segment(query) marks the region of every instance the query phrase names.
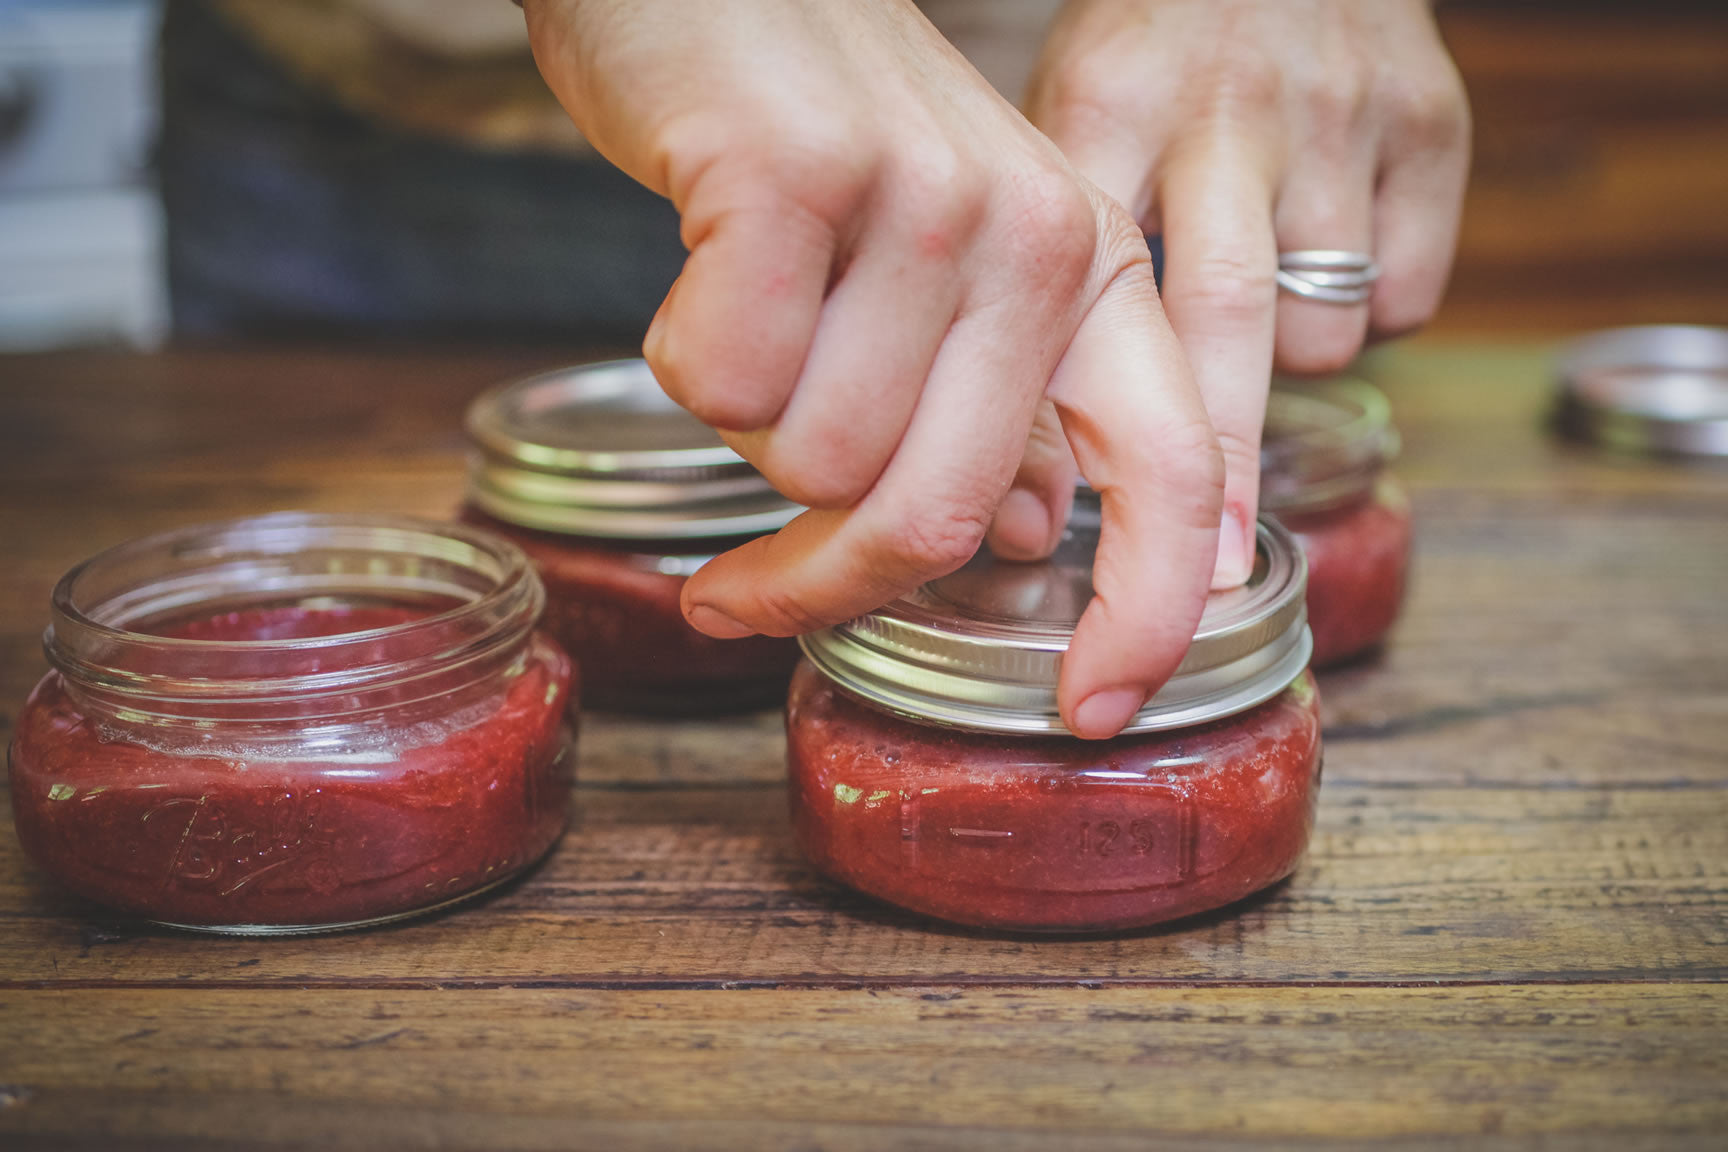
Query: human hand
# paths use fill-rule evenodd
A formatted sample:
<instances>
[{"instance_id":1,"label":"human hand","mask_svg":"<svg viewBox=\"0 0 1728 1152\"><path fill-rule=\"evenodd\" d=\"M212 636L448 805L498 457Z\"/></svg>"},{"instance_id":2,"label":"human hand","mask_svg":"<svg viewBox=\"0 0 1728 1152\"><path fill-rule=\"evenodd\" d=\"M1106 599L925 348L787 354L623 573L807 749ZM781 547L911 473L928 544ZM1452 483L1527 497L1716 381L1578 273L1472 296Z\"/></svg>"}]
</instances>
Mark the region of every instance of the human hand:
<instances>
[{"instance_id":1,"label":"human hand","mask_svg":"<svg viewBox=\"0 0 1728 1152\"><path fill-rule=\"evenodd\" d=\"M1455 244L1468 158L1468 112L1461 83L1438 37L1426 0L1069 0L1052 26L1027 99L1028 113L1087 178L1128 208L1148 233L1161 233L1165 251L1164 306L1190 362L1226 459L1225 510L1213 586L1235 586L1250 574L1258 496L1260 436L1272 367L1298 374L1337 372L1359 352L1365 337L1404 333L1427 321L1439 303ZM1374 254L1383 272L1367 305L1343 306L1279 295L1274 279L1280 250L1341 249ZM1019 482L1038 492L1071 483L1072 469L1056 442L1034 445Z\"/></svg>"},{"instance_id":2,"label":"human hand","mask_svg":"<svg viewBox=\"0 0 1728 1152\"><path fill-rule=\"evenodd\" d=\"M527 0L530 34L541 70L591 144L678 208L689 259L648 334L644 353L666 392L722 434L784 493L812 508L782 531L715 558L686 584L685 615L708 635L795 634L854 617L962 564L974 553L1010 487L1041 401L1047 396L1084 473L1103 496L1104 523L1091 602L1065 659L1059 696L1065 723L1083 737L1113 736L1182 659L1203 606L1217 537L1223 471L1214 436L1176 340L1160 311L1142 234L1125 212L1074 172L1055 147L994 93L908 2L811 5L803 0L751 0L695 5L669 0ZM997 533L1027 552L1047 551L1060 537L1071 489L1041 500L1022 494L1002 509Z\"/></svg>"}]
</instances>

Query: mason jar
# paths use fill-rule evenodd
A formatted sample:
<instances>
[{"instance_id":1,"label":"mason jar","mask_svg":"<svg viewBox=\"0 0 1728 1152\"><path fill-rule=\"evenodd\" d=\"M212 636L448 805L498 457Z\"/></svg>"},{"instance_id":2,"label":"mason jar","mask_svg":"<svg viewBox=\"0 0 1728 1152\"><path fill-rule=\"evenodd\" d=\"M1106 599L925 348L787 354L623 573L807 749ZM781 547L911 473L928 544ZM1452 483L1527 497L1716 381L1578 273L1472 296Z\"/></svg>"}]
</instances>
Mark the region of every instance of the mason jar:
<instances>
[{"instance_id":1,"label":"mason jar","mask_svg":"<svg viewBox=\"0 0 1728 1152\"><path fill-rule=\"evenodd\" d=\"M548 591L546 626L583 668L585 705L603 709L676 715L746 710L778 704L799 653L794 639L758 636L726 641L706 636L687 624L679 603L686 579L715 555L779 529L801 512L708 428L667 398L641 360L623 360L552 372L502 386L480 397L470 408L466 425L475 448L463 519L509 537L531 557Z\"/></svg>"},{"instance_id":2,"label":"mason jar","mask_svg":"<svg viewBox=\"0 0 1728 1152\"><path fill-rule=\"evenodd\" d=\"M1056 685L1062 656L1089 599L1095 534L1071 530L1052 559L1042 564L1007 564L982 553L960 570L866 616L803 638L807 659L793 677L787 711L791 814L798 844L816 869L845 886L913 912L963 925L1015 931L1096 932L1136 928L1229 905L1292 874L1310 836L1321 772L1320 724L1303 603L1304 563L1284 530L1262 521L1254 573L1246 587L1212 594L1190 650L1175 675L1112 740L1083 741L1067 733L1057 712Z\"/></svg>"},{"instance_id":3,"label":"mason jar","mask_svg":"<svg viewBox=\"0 0 1728 1152\"><path fill-rule=\"evenodd\" d=\"M1262 448L1261 507L1291 529L1306 556L1309 568L1307 602L1316 668L1327 668L1380 648L1398 617L1405 595L1413 535L1410 501L1403 486L1387 467L1400 448L1386 396L1369 384L1352 378L1278 386L1270 394Z\"/></svg>"},{"instance_id":4,"label":"mason jar","mask_svg":"<svg viewBox=\"0 0 1728 1152\"><path fill-rule=\"evenodd\" d=\"M240 934L295 933L362 926L437 908L500 884L542 858L564 829L573 770L570 661L536 626L544 595L530 564L514 545L471 528L387 517L288 513L180 529L121 545L72 569L54 589L44 647L51 666L18 716L9 758L13 815L27 856L65 889L107 908L176 927Z\"/></svg>"}]
</instances>

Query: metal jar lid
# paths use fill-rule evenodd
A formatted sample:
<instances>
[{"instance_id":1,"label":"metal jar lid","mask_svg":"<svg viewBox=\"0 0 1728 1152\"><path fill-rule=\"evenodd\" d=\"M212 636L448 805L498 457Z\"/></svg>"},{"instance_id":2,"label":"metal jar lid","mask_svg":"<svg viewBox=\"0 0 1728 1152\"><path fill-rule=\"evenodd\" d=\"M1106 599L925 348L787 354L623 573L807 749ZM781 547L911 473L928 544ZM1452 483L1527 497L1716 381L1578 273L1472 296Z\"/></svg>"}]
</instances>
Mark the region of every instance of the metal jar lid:
<instances>
[{"instance_id":1,"label":"metal jar lid","mask_svg":"<svg viewBox=\"0 0 1728 1152\"><path fill-rule=\"evenodd\" d=\"M1331 506L1368 491L1383 468L1399 453L1400 437L1391 422L1390 404L1384 394L1367 382L1352 378L1336 378L1322 381L1280 382L1269 395L1261 449L1261 506L1268 511L1314 510Z\"/></svg>"},{"instance_id":2,"label":"metal jar lid","mask_svg":"<svg viewBox=\"0 0 1728 1152\"><path fill-rule=\"evenodd\" d=\"M476 450L471 459L468 494L473 504L496 519L531 529L612 539L696 539L761 534L778 530L801 512L709 428L665 396L642 359L628 359L558 370L503 385L480 396L467 411L466 428Z\"/></svg>"},{"instance_id":3,"label":"metal jar lid","mask_svg":"<svg viewBox=\"0 0 1728 1152\"><path fill-rule=\"evenodd\" d=\"M857 696L911 718L978 730L1031 735L1067 734L1056 705L1060 664L1079 617L1093 595L1091 576L1097 534L1072 527L1049 561L1026 565L999 561L983 550L967 565L870 614L800 638L806 654L818 669ZM1306 563L1290 533L1271 520L1260 521L1255 569L1245 587L1212 593L1187 654L1173 678L1153 696L1124 731L1132 733L1183 728L1233 715L1272 698L1296 680L1307 666L1312 648L1304 606Z\"/></svg>"},{"instance_id":4,"label":"metal jar lid","mask_svg":"<svg viewBox=\"0 0 1728 1152\"><path fill-rule=\"evenodd\" d=\"M1560 428L1576 438L1636 452L1720 457L1728 455L1728 328L1674 325L1619 328L1597 332L1568 344L1558 356Z\"/></svg>"}]
</instances>

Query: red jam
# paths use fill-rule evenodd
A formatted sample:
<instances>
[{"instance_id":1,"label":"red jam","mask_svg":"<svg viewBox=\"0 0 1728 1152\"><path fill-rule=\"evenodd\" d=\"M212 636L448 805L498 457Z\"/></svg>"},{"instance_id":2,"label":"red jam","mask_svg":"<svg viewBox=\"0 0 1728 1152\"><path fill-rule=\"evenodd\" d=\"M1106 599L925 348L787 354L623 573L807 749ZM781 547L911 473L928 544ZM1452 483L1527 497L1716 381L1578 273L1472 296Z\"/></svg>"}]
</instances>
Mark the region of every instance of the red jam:
<instances>
[{"instance_id":1,"label":"red jam","mask_svg":"<svg viewBox=\"0 0 1728 1152\"><path fill-rule=\"evenodd\" d=\"M79 706L59 671L43 678L20 715L11 756L12 803L21 842L33 860L79 896L123 912L178 925L264 931L369 923L440 905L491 886L538 860L564 828L571 778L564 713L573 675L569 661L554 645L535 635L518 667L453 710L374 720L369 737L345 736L329 754L302 740L245 739L205 746L91 714ZM424 619L428 610L370 605L316 608L278 605L150 626L148 634L192 640L271 641L336 636Z\"/></svg>"},{"instance_id":2,"label":"red jam","mask_svg":"<svg viewBox=\"0 0 1728 1152\"><path fill-rule=\"evenodd\" d=\"M1408 497L1396 478L1383 473L1364 497L1338 507L1313 512L1281 511L1278 518L1296 537L1309 563L1307 611L1314 642L1313 666L1327 668L1368 653L1381 645L1397 619L1404 598L1412 540L1412 521Z\"/></svg>"},{"instance_id":3,"label":"red jam","mask_svg":"<svg viewBox=\"0 0 1728 1152\"><path fill-rule=\"evenodd\" d=\"M19 713L9 759L13 814L22 846L39 867L80 896L118 911L181 927L249 934L314 931L380 922L442 906L502 882L542 857L564 829L572 767L567 710L576 688L570 659L535 627L545 596L526 556L503 540L469 528L391 517L281 513L179 529L116 546L71 570L55 587L44 648L52 667Z\"/></svg>"},{"instance_id":4,"label":"red jam","mask_svg":"<svg viewBox=\"0 0 1728 1152\"><path fill-rule=\"evenodd\" d=\"M1402 605L1412 544L1412 508L1403 487L1385 470L1401 446L1386 396L1365 381L1345 377L1276 386L1269 395L1262 446L1261 506L1294 533L1308 561L1307 611L1314 642L1313 667L1324 668L1367 654L1381 646L1396 621Z\"/></svg>"},{"instance_id":5,"label":"red jam","mask_svg":"<svg viewBox=\"0 0 1728 1152\"><path fill-rule=\"evenodd\" d=\"M1110 931L1146 926L1231 904L1292 874L1311 830L1322 769L1316 687L1307 673L1273 699L1234 716L1186 729L1124 736L1100 743L963 730L909 720L857 699L807 663L794 676L788 708L791 805L798 842L809 860L830 878L903 908L963 925L1020 931Z\"/></svg>"},{"instance_id":6,"label":"red jam","mask_svg":"<svg viewBox=\"0 0 1728 1152\"><path fill-rule=\"evenodd\" d=\"M795 640L760 636L723 642L703 635L686 623L679 602L685 582L707 559L784 527L801 512L711 429L669 399L640 358L574 366L503 384L475 399L465 421L473 447L463 520L510 539L533 560L548 595L545 625L584 669L585 705L617 711L678 715L755 709L777 704L799 656Z\"/></svg>"},{"instance_id":7,"label":"red jam","mask_svg":"<svg viewBox=\"0 0 1728 1152\"><path fill-rule=\"evenodd\" d=\"M468 507L462 519L510 539L530 557L547 591L547 605L543 625L576 660L584 673L584 704L602 709L663 714L694 714L766 707L779 702L799 655L795 639L758 636L723 641L701 634L686 622L679 602L686 574L661 571L663 560L678 557L672 542L606 540L523 529ZM744 542L744 538L697 541L713 555ZM675 546L686 550L692 542L682 541Z\"/></svg>"}]
</instances>

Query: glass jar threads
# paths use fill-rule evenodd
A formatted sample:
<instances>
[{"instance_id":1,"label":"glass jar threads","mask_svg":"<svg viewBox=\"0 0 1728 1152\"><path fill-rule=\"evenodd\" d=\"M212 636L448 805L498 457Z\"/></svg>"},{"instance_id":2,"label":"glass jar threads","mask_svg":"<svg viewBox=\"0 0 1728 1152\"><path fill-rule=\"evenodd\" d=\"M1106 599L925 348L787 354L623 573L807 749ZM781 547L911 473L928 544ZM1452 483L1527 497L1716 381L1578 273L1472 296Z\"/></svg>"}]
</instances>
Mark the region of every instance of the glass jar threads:
<instances>
[{"instance_id":1,"label":"glass jar threads","mask_svg":"<svg viewBox=\"0 0 1728 1152\"><path fill-rule=\"evenodd\" d=\"M584 703L601 708L667 714L715 712L764 707L779 700L799 653L794 640L759 636L725 641L707 637L685 623L679 601L684 581L712 556L782 527L803 509L778 495L764 478L706 427L666 397L641 360L624 360L553 372L505 385L478 398L468 413L468 429L475 449L464 519L508 536L531 557L548 591L546 626L584 670Z\"/></svg>"},{"instance_id":2,"label":"glass jar threads","mask_svg":"<svg viewBox=\"0 0 1728 1152\"><path fill-rule=\"evenodd\" d=\"M271 934L353 927L429 910L494 886L536 862L555 843L566 822L573 752L566 711L573 688L569 659L536 628L544 593L526 558L509 543L469 528L393 518L289 513L181 529L116 547L71 570L54 590L45 647L51 666L18 717L10 758L12 805L21 843L36 864L76 894L109 908L174 926L232 933Z\"/></svg>"},{"instance_id":3,"label":"glass jar threads","mask_svg":"<svg viewBox=\"0 0 1728 1152\"><path fill-rule=\"evenodd\" d=\"M1270 394L1262 448L1261 507L1293 532L1308 560L1308 617L1314 640L1313 666L1325 668L1371 652L1382 644L1398 617L1405 593L1412 541L1412 516L1407 492L1387 467L1400 448L1385 396L1367 383L1351 379L1279 385Z\"/></svg>"},{"instance_id":4,"label":"glass jar threads","mask_svg":"<svg viewBox=\"0 0 1728 1152\"><path fill-rule=\"evenodd\" d=\"M1214 594L1183 666L1116 739L1084 742L1064 730L1056 710L1056 674L1073 628L1089 598L1094 535L1072 530L1050 562L1032 565L1001 563L983 552L965 567L876 612L803 638L808 659L792 680L787 713L791 808L797 840L810 862L832 879L900 907L959 924L1020 931L1107 931L1138 927L1228 905L1291 874L1306 845L1317 798L1321 759L1317 694L1306 670L1310 647L1303 606L1304 564L1288 533L1263 521L1256 567L1247 587Z\"/></svg>"}]
</instances>

